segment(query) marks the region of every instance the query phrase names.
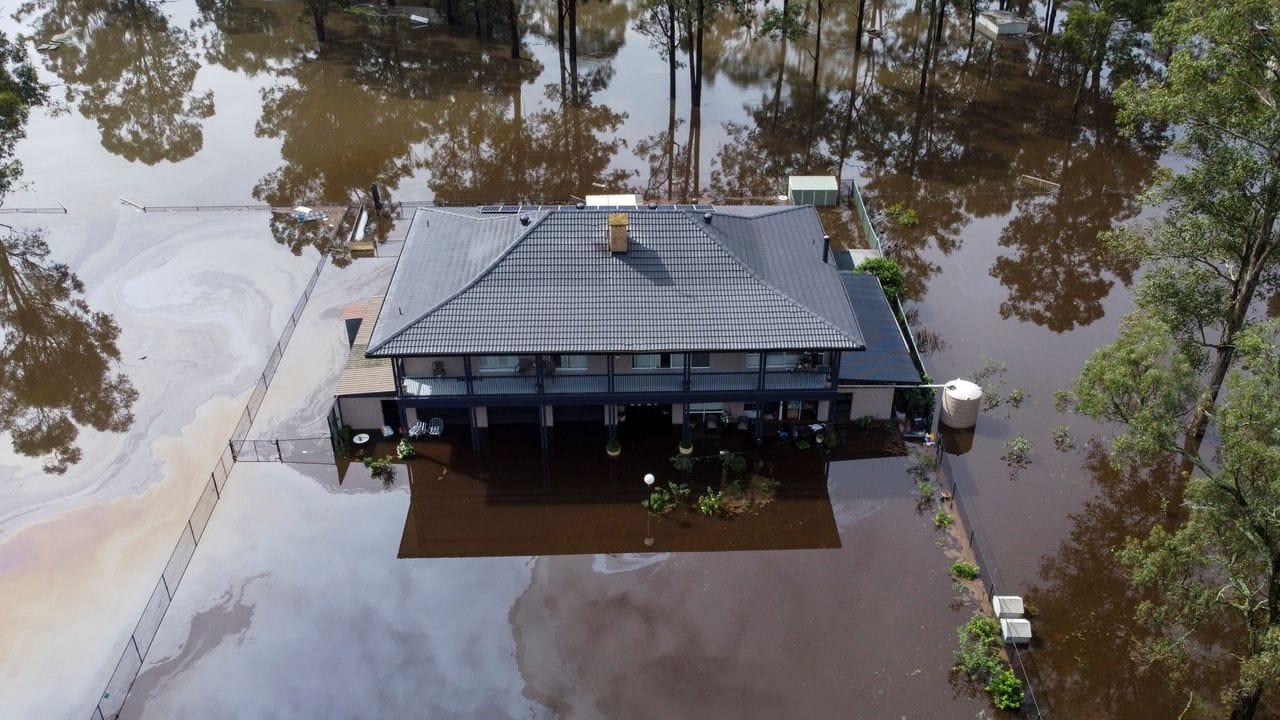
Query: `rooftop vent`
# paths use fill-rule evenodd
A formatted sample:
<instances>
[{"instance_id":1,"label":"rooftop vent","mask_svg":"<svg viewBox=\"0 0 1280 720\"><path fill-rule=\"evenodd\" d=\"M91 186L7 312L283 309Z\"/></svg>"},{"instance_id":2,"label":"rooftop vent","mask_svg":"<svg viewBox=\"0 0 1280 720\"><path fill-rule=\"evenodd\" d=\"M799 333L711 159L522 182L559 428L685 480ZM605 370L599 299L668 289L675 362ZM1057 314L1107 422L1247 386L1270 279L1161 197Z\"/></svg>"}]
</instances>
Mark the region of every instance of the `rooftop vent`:
<instances>
[{"instance_id":1,"label":"rooftop vent","mask_svg":"<svg viewBox=\"0 0 1280 720\"><path fill-rule=\"evenodd\" d=\"M628 249L628 217L626 213L610 213L608 216L608 223L610 251L613 253L625 253Z\"/></svg>"}]
</instances>

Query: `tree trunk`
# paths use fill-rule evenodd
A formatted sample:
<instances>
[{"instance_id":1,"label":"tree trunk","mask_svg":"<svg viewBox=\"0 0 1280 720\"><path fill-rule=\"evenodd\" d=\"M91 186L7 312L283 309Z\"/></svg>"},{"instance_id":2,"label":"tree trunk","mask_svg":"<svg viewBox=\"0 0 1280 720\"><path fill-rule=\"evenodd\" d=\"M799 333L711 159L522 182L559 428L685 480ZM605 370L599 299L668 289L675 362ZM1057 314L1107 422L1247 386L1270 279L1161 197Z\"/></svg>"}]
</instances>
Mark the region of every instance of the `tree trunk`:
<instances>
[{"instance_id":1,"label":"tree trunk","mask_svg":"<svg viewBox=\"0 0 1280 720\"><path fill-rule=\"evenodd\" d=\"M668 19L667 36L667 49L669 69L669 95L671 102L672 113L674 113L674 105L677 89L676 83L677 71L675 55L676 51L676 8L674 0L667 0Z\"/></svg>"},{"instance_id":2,"label":"tree trunk","mask_svg":"<svg viewBox=\"0 0 1280 720\"><path fill-rule=\"evenodd\" d=\"M705 0L697 0L696 37L696 58L695 89L691 95L693 106L700 107L703 72L703 42L706 19L705 14Z\"/></svg>"},{"instance_id":3,"label":"tree trunk","mask_svg":"<svg viewBox=\"0 0 1280 720\"><path fill-rule=\"evenodd\" d=\"M1231 315L1225 324L1219 341L1213 371L1202 391L1191 421L1188 426L1184 449L1189 456L1198 456L1216 400L1234 359L1236 334L1245 327L1253 298L1261 279L1268 255L1275 250L1276 240L1274 233L1280 202L1280 188L1274 180L1267 190L1259 236L1250 244L1233 292L1234 298Z\"/></svg>"},{"instance_id":4,"label":"tree trunk","mask_svg":"<svg viewBox=\"0 0 1280 720\"><path fill-rule=\"evenodd\" d=\"M576 106L579 102L579 82L577 64L577 14L576 9L578 0L566 0L568 7L569 59L569 68L572 97L571 101Z\"/></svg>"},{"instance_id":5,"label":"tree trunk","mask_svg":"<svg viewBox=\"0 0 1280 720\"><path fill-rule=\"evenodd\" d=\"M855 42L855 55L861 52L864 30L864 15L866 0L859 0L857 19L857 26Z\"/></svg>"},{"instance_id":6,"label":"tree trunk","mask_svg":"<svg viewBox=\"0 0 1280 720\"><path fill-rule=\"evenodd\" d=\"M510 29L510 37L511 57L514 59L520 59L519 29L518 24L518 13L516 5L516 0L508 0L507 4L508 8L508 18Z\"/></svg>"},{"instance_id":7,"label":"tree trunk","mask_svg":"<svg viewBox=\"0 0 1280 720\"><path fill-rule=\"evenodd\" d=\"M565 15L566 11L565 4L565 0L557 0L556 4L557 10L557 44L562 56L564 51L565 29Z\"/></svg>"},{"instance_id":8,"label":"tree trunk","mask_svg":"<svg viewBox=\"0 0 1280 720\"><path fill-rule=\"evenodd\" d=\"M669 107L668 130L666 140L666 161L667 167L666 200L671 201L673 193L674 167L675 156L674 149L675 145L676 115L676 99L674 94L670 98Z\"/></svg>"},{"instance_id":9,"label":"tree trunk","mask_svg":"<svg viewBox=\"0 0 1280 720\"><path fill-rule=\"evenodd\" d=\"M457 25L458 23L456 4L456 0L445 0L446 19L449 25Z\"/></svg>"},{"instance_id":10,"label":"tree trunk","mask_svg":"<svg viewBox=\"0 0 1280 720\"><path fill-rule=\"evenodd\" d=\"M815 39L814 64L812 80L812 88L816 98L819 75L820 63L822 44L822 32L825 7L824 9L825 0L818 0L816 4L817 6L817 15Z\"/></svg>"},{"instance_id":11,"label":"tree trunk","mask_svg":"<svg viewBox=\"0 0 1280 720\"><path fill-rule=\"evenodd\" d=\"M945 23L946 0L934 0L937 7L937 18L935 22L935 42L941 42L943 38L943 34Z\"/></svg>"},{"instance_id":12,"label":"tree trunk","mask_svg":"<svg viewBox=\"0 0 1280 720\"><path fill-rule=\"evenodd\" d=\"M317 41L322 42L326 42L326 31L324 18L324 14L317 10L312 11Z\"/></svg>"},{"instance_id":13,"label":"tree trunk","mask_svg":"<svg viewBox=\"0 0 1280 720\"><path fill-rule=\"evenodd\" d=\"M919 87L919 96L923 98L927 92L928 75L931 61L933 44L933 33L934 21L936 18L936 3L942 0L932 0L930 8L929 25L926 31L926 44L921 76Z\"/></svg>"},{"instance_id":14,"label":"tree trunk","mask_svg":"<svg viewBox=\"0 0 1280 720\"><path fill-rule=\"evenodd\" d=\"M976 23L979 12L977 0L970 0L970 27L969 44L972 46L976 36Z\"/></svg>"}]
</instances>

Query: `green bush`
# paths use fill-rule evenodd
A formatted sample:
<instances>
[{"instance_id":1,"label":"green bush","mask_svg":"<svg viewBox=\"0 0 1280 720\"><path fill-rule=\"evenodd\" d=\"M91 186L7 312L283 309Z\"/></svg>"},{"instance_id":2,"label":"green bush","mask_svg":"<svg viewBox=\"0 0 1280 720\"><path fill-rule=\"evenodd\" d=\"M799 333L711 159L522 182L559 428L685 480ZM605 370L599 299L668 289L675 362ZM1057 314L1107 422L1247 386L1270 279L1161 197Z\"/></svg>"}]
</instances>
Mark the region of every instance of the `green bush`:
<instances>
[{"instance_id":1,"label":"green bush","mask_svg":"<svg viewBox=\"0 0 1280 720\"><path fill-rule=\"evenodd\" d=\"M683 472L687 472L692 470L694 466L694 461L691 457L682 455L675 455L670 458L670 462L677 471Z\"/></svg>"},{"instance_id":2,"label":"green bush","mask_svg":"<svg viewBox=\"0 0 1280 720\"><path fill-rule=\"evenodd\" d=\"M892 298L901 294L904 286L904 275L901 267L896 261L882 257L868 258L856 267L857 272L874 274L878 279L886 296Z\"/></svg>"},{"instance_id":3,"label":"green bush","mask_svg":"<svg viewBox=\"0 0 1280 720\"><path fill-rule=\"evenodd\" d=\"M951 575L957 579L966 580L974 580L978 578L980 574L980 567L974 563L967 561L961 560L955 562L951 569Z\"/></svg>"},{"instance_id":4,"label":"green bush","mask_svg":"<svg viewBox=\"0 0 1280 720\"><path fill-rule=\"evenodd\" d=\"M674 506L674 501L672 496L667 489L660 488L655 488L650 492L648 497L641 502L642 506L651 513L660 515L670 511Z\"/></svg>"},{"instance_id":5,"label":"green bush","mask_svg":"<svg viewBox=\"0 0 1280 720\"><path fill-rule=\"evenodd\" d=\"M394 481L395 477L394 457L389 455L381 458L368 457L364 458L363 463L370 470L373 477L382 480L385 484L389 484Z\"/></svg>"},{"instance_id":6,"label":"green bush","mask_svg":"<svg viewBox=\"0 0 1280 720\"><path fill-rule=\"evenodd\" d=\"M999 626L996 620L976 613L965 623L957 629L959 648L956 653L956 668L971 680L985 681L999 673L1003 668L998 652L999 642L998 638Z\"/></svg>"},{"instance_id":7,"label":"green bush","mask_svg":"<svg viewBox=\"0 0 1280 720\"><path fill-rule=\"evenodd\" d=\"M745 471L747 464L746 458L737 453L729 453L722 451L720 457L723 469L731 475L737 475Z\"/></svg>"},{"instance_id":8,"label":"green bush","mask_svg":"<svg viewBox=\"0 0 1280 720\"><path fill-rule=\"evenodd\" d=\"M932 482L925 480L920 480L917 484L917 491L921 502L927 502L932 500L938 488Z\"/></svg>"},{"instance_id":9,"label":"green bush","mask_svg":"<svg viewBox=\"0 0 1280 720\"><path fill-rule=\"evenodd\" d=\"M1003 459L1012 467L1023 468L1030 464L1031 459L1032 445L1031 441L1020 434L1006 443L1006 453Z\"/></svg>"},{"instance_id":10,"label":"green bush","mask_svg":"<svg viewBox=\"0 0 1280 720\"><path fill-rule=\"evenodd\" d=\"M683 502L688 499L691 492L689 485L686 483L677 484L673 482L668 482L668 492L675 503Z\"/></svg>"},{"instance_id":11,"label":"green bush","mask_svg":"<svg viewBox=\"0 0 1280 720\"><path fill-rule=\"evenodd\" d=\"M953 524L954 520L952 516L945 510L938 510L933 517L933 522L935 529L943 529L948 528Z\"/></svg>"},{"instance_id":12,"label":"green bush","mask_svg":"<svg viewBox=\"0 0 1280 720\"><path fill-rule=\"evenodd\" d=\"M986 688L992 695L993 702L1000 710L1015 710L1021 707L1025 698L1023 687L1021 682L1014 674L1011 669L1006 668L992 677Z\"/></svg>"},{"instance_id":13,"label":"green bush","mask_svg":"<svg viewBox=\"0 0 1280 720\"><path fill-rule=\"evenodd\" d=\"M416 453L411 442L406 438L401 438L397 444L396 455L401 460L408 460L414 457Z\"/></svg>"},{"instance_id":14,"label":"green bush","mask_svg":"<svg viewBox=\"0 0 1280 720\"><path fill-rule=\"evenodd\" d=\"M708 487L704 493L698 497L697 502L698 509L703 515L710 516L716 516L721 515L724 511L722 495L719 491L715 491Z\"/></svg>"},{"instance_id":15,"label":"green bush","mask_svg":"<svg viewBox=\"0 0 1280 720\"><path fill-rule=\"evenodd\" d=\"M1070 451L1076 447L1076 442L1070 428L1066 425L1057 425L1052 432L1053 441L1056 449L1062 452Z\"/></svg>"},{"instance_id":16,"label":"green bush","mask_svg":"<svg viewBox=\"0 0 1280 720\"><path fill-rule=\"evenodd\" d=\"M918 213L901 202L896 202L885 209L885 214L899 225L903 227L913 227L919 224L919 219Z\"/></svg>"}]
</instances>

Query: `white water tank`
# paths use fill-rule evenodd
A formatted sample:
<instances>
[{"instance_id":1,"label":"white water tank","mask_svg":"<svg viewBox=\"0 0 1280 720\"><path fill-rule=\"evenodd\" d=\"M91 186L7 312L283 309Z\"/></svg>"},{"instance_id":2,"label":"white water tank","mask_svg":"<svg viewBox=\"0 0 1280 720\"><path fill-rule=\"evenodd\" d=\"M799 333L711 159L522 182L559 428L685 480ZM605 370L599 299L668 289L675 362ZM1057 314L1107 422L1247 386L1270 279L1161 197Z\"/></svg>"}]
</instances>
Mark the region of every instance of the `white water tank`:
<instances>
[{"instance_id":1,"label":"white water tank","mask_svg":"<svg viewBox=\"0 0 1280 720\"><path fill-rule=\"evenodd\" d=\"M980 385L961 379L956 379L946 383L944 388L940 419L942 424L955 429L965 429L975 427L981 404L983 392Z\"/></svg>"}]
</instances>

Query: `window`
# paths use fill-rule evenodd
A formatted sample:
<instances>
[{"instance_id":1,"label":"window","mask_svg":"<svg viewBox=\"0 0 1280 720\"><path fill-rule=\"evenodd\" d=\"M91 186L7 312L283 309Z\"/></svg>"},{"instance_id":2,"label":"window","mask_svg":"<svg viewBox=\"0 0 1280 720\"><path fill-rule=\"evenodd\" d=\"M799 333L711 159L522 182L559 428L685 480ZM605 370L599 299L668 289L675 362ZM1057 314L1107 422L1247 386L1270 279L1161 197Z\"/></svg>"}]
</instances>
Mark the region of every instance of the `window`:
<instances>
[{"instance_id":1,"label":"window","mask_svg":"<svg viewBox=\"0 0 1280 720\"><path fill-rule=\"evenodd\" d=\"M809 353L768 353L767 358L766 369L772 370L777 369L793 369L799 366L800 362L809 357ZM747 357L747 367L750 369L759 369L760 355L757 353L749 353Z\"/></svg>"},{"instance_id":2,"label":"window","mask_svg":"<svg viewBox=\"0 0 1280 720\"><path fill-rule=\"evenodd\" d=\"M588 366L588 355L551 355L550 360L559 370L586 370Z\"/></svg>"},{"instance_id":3,"label":"window","mask_svg":"<svg viewBox=\"0 0 1280 720\"><path fill-rule=\"evenodd\" d=\"M503 356L480 356L478 368L480 372L511 372L519 365L519 357L512 355L507 355Z\"/></svg>"},{"instance_id":4,"label":"window","mask_svg":"<svg viewBox=\"0 0 1280 720\"><path fill-rule=\"evenodd\" d=\"M632 356L632 369L668 369L672 367L671 361L672 357L670 353L664 353L660 354L638 354Z\"/></svg>"},{"instance_id":5,"label":"window","mask_svg":"<svg viewBox=\"0 0 1280 720\"><path fill-rule=\"evenodd\" d=\"M690 353L688 356L690 368L697 369L708 369L711 367L710 358L710 353Z\"/></svg>"}]
</instances>

